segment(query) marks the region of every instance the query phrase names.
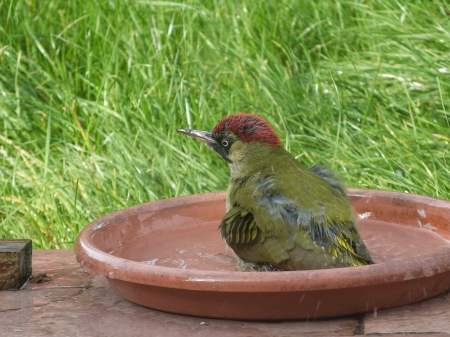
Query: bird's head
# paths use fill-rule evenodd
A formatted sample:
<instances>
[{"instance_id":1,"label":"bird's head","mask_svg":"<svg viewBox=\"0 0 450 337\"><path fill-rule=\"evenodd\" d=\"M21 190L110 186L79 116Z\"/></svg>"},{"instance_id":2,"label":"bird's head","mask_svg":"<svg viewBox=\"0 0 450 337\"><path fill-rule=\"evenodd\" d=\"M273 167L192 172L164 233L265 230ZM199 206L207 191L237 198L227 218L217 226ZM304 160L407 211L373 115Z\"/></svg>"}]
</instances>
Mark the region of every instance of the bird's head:
<instances>
[{"instance_id":1,"label":"bird's head","mask_svg":"<svg viewBox=\"0 0 450 337\"><path fill-rule=\"evenodd\" d=\"M269 123L261 117L257 115L245 113L239 113L225 117L215 126L213 130L205 131L186 129L177 129L178 132L185 134L205 143L209 147L219 154L230 164L240 161L248 152L246 150L257 147L262 148L266 147L273 148L281 147L281 142L279 137Z\"/></svg>"}]
</instances>

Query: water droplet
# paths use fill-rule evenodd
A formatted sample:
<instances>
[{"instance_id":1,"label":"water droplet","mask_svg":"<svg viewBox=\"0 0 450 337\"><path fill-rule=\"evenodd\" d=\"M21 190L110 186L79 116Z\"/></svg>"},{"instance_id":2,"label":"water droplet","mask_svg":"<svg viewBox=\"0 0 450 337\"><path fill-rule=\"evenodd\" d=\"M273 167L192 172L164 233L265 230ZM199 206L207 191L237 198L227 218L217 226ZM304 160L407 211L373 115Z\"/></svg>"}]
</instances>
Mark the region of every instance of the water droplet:
<instances>
[{"instance_id":1,"label":"water droplet","mask_svg":"<svg viewBox=\"0 0 450 337\"><path fill-rule=\"evenodd\" d=\"M317 304L315 311L316 310L317 312L321 304L321 302L320 300Z\"/></svg>"},{"instance_id":2,"label":"water droplet","mask_svg":"<svg viewBox=\"0 0 450 337\"><path fill-rule=\"evenodd\" d=\"M303 293L301 298L299 302L299 303L303 303L302 302L306 294L304 293Z\"/></svg>"},{"instance_id":3,"label":"water droplet","mask_svg":"<svg viewBox=\"0 0 450 337\"><path fill-rule=\"evenodd\" d=\"M426 218L426 213L425 209L421 208L419 208L418 207L417 212L421 218Z\"/></svg>"}]
</instances>

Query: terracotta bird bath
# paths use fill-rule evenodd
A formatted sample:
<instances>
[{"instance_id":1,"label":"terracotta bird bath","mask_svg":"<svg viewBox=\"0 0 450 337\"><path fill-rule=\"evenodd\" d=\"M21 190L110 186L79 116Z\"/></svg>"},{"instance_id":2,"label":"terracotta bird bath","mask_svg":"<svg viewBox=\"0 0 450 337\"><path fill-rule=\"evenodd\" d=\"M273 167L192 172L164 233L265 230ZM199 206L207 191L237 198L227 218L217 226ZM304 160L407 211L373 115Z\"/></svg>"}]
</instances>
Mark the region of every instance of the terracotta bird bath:
<instances>
[{"instance_id":1,"label":"terracotta bird bath","mask_svg":"<svg viewBox=\"0 0 450 337\"><path fill-rule=\"evenodd\" d=\"M396 307L430 298L450 288L450 202L429 197L384 191L349 189L349 196L359 218L360 232L374 260L374 265L325 270L268 272L263 273L236 271L232 251L226 247L217 228L225 211L225 192L211 193L163 200L131 207L100 218L83 229L76 242L77 259L83 267L104 275L118 294L135 303L163 311L196 316L236 319L259 320L311 319L323 317L340 316Z\"/></svg>"}]
</instances>

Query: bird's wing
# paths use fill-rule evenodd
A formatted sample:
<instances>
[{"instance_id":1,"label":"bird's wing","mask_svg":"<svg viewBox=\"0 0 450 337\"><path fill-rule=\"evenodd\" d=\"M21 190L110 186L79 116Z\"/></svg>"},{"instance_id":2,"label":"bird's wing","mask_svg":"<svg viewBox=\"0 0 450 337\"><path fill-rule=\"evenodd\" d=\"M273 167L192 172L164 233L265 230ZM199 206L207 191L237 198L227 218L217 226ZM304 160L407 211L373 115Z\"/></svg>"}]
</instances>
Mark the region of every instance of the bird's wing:
<instances>
[{"instance_id":1,"label":"bird's wing","mask_svg":"<svg viewBox=\"0 0 450 337\"><path fill-rule=\"evenodd\" d=\"M281 238L275 238L257 224L253 213L236 205L228 211L222 220L220 227L222 236L239 257L246 262L259 263L267 263L272 265L276 265L289 258L286 248L288 248L283 246Z\"/></svg>"},{"instance_id":2,"label":"bird's wing","mask_svg":"<svg viewBox=\"0 0 450 337\"><path fill-rule=\"evenodd\" d=\"M223 237L239 258L246 262L258 264L267 264L285 270L293 270L316 269L338 267L345 265L321 246L315 243L307 232L300 228L292 226L282 226L285 230L275 234L270 231L264 231L264 220L257 221L252 213L236 205L228 211L221 222L220 229ZM277 220L271 220L275 222L285 222L281 217ZM263 208L259 211L264 212ZM273 223L274 227L278 225Z\"/></svg>"},{"instance_id":3,"label":"bird's wing","mask_svg":"<svg viewBox=\"0 0 450 337\"><path fill-rule=\"evenodd\" d=\"M295 181L283 182L290 185L282 186L279 179L272 175L256 175L235 185L229 193L231 207L223 219L221 226L222 234L230 246L243 259L254 263L258 258L265 262L276 265L281 261L302 259L310 264L322 263L329 266L345 265L350 266L371 263L370 255L367 250L357 231L352 208L346 197L315 173L308 170L307 174L311 174L311 179L306 180L316 182L311 186L305 185L301 180L297 185ZM302 266L300 269L314 269L308 265ZM320 197L324 188L326 199ZM285 194L281 195L280 189ZM247 255L247 259L242 255Z\"/></svg>"}]
</instances>

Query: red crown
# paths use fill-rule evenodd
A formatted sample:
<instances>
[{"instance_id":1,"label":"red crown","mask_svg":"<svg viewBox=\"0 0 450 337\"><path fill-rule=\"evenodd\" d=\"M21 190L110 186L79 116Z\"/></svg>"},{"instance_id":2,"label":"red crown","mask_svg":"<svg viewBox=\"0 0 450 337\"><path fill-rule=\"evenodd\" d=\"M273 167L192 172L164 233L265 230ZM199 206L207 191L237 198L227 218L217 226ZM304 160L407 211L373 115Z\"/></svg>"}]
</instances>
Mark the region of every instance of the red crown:
<instances>
[{"instance_id":1,"label":"red crown","mask_svg":"<svg viewBox=\"0 0 450 337\"><path fill-rule=\"evenodd\" d=\"M268 122L258 115L245 113L240 113L231 115L224 118L216 125L213 131L214 134L221 133L228 131L232 132L244 142L249 142L258 141L263 142L272 147L277 147L282 145L279 137L271 126L269 122Z\"/></svg>"}]
</instances>

